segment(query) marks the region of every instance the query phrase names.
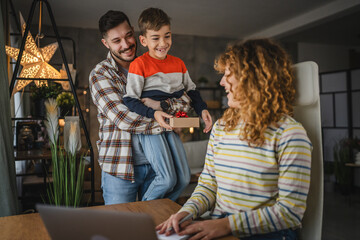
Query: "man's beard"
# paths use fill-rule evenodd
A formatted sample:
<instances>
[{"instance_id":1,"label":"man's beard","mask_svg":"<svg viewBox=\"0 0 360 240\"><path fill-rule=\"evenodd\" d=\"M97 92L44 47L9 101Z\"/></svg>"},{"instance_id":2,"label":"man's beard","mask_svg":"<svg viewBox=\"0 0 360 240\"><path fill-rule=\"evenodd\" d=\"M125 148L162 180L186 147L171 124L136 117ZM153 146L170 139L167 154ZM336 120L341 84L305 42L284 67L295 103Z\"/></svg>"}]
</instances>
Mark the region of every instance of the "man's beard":
<instances>
[{"instance_id":1,"label":"man's beard","mask_svg":"<svg viewBox=\"0 0 360 240\"><path fill-rule=\"evenodd\" d=\"M134 45L129 46L129 48L122 50L118 52L114 51L110 49L110 51L113 56L114 57L119 60L126 62L132 62L136 56L137 47L136 44L132 44ZM133 58L131 59L125 59L121 57L121 54L130 49L133 49L131 48L135 48L135 53Z\"/></svg>"}]
</instances>

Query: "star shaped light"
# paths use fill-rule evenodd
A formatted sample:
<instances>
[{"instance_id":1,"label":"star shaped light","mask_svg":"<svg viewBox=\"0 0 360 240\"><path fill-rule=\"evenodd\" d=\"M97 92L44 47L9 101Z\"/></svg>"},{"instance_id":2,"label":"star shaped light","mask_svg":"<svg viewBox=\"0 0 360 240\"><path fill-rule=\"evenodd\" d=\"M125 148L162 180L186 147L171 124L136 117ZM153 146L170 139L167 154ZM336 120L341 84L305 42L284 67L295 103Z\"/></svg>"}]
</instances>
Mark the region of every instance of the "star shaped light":
<instances>
[{"instance_id":1,"label":"star shaped light","mask_svg":"<svg viewBox=\"0 0 360 240\"><path fill-rule=\"evenodd\" d=\"M19 77L22 78L40 78L59 79L62 77L59 71L58 71L48 63L57 49L58 47L58 43L53 43L39 49L36 44L30 32L29 32L26 38L25 46L20 64L23 66L22 70ZM21 49L11 47L9 46L5 46L6 50L6 54L16 60ZM19 91L29 84L32 80L17 80L14 90L15 92ZM42 85L47 85L47 80L33 80L38 87ZM21 15L20 14L20 18L22 26L22 35L24 35L26 24Z\"/></svg>"}]
</instances>

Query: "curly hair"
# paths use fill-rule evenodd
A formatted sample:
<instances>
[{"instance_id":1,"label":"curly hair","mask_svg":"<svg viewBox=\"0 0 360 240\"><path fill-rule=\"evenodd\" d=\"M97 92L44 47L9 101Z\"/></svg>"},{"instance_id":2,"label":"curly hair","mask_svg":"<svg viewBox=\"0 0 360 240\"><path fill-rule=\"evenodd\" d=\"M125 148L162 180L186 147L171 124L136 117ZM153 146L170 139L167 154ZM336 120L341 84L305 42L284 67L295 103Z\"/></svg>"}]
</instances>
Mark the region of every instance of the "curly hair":
<instances>
[{"instance_id":1,"label":"curly hair","mask_svg":"<svg viewBox=\"0 0 360 240\"><path fill-rule=\"evenodd\" d=\"M215 60L215 69L220 73L224 73L227 67L238 82L237 86L230 90L234 96L234 100L239 103L239 107L227 109L220 120L225 126L225 131L231 131L241 122L242 132L239 137L248 142L249 146L261 146L265 140L265 131L269 126L278 122L284 114L291 116L293 115L293 109L292 105L295 97L295 89L293 85L294 75L292 69L292 64L290 58L284 49L270 39L258 39L235 43L226 49L226 51Z\"/></svg>"}]
</instances>

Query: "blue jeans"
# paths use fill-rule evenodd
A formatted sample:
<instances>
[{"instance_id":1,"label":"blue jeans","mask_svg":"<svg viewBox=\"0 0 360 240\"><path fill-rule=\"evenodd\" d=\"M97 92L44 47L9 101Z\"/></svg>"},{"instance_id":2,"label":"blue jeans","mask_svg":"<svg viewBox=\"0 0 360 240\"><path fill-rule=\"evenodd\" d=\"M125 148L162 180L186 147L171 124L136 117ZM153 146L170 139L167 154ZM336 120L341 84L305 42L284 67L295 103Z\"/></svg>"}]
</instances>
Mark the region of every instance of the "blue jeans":
<instances>
[{"instance_id":1,"label":"blue jeans","mask_svg":"<svg viewBox=\"0 0 360 240\"><path fill-rule=\"evenodd\" d=\"M265 234L261 234L255 235L249 237L241 238L241 240L297 240L297 234L295 230L289 229L284 229L286 230L282 230L275 232Z\"/></svg>"},{"instance_id":2,"label":"blue jeans","mask_svg":"<svg viewBox=\"0 0 360 240\"><path fill-rule=\"evenodd\" d=\"M145 193L155 176L155 174L150 165L151 164L144 164L140 165L134 165L135 182L133 183L130 181L119 178L102 171L102 176L101 185L103 192L103 197L106 205L123 203L132 202L136 201L136 196L140 200L142 200Z\"/></svg>"},{"instance_id":3,"label":"blue jeans","mask_svg":"<svg viewBox=\"0 0 360 240\"><path fill-rule=\"evenodd\" d=\"M186 155L183 145L178 135L172 131L171 132L167 132L157 135L149 135L139 134L138 137L145 155L156 175L153 181L149 186L143 197L143 200L150 200L162 198L169 198L174 201L179 197L182 192L189 183L190 179L190 170L188 166Z\"/></svg>"}]
</instances>

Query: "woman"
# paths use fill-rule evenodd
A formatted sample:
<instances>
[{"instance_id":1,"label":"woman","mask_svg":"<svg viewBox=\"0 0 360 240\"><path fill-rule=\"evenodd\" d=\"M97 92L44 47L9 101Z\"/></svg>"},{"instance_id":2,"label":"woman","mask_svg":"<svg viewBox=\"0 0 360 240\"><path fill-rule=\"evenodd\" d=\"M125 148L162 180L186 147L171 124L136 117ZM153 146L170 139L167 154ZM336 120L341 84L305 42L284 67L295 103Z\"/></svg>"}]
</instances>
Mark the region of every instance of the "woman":
<instances>
[{"instance_id":1,"label":"woman","mask_svg":"<svg viewBox=\"0 0 360 240\"><path fill-rule=\"evenodd\" d=\"M311 154L312 146L302 125L292 118L295 92L293 82L294 78L289 57L282 48L270 40L266 39L244 41L229 47L215 62L215 69L224 74L219 85L224 87L227 94L229 108L225 112L222 118L215 123L211 135L208 146L205 164L197 186L191 197L179 211L157 227L160 232L170 235L168 228L172 226L179 235L188 234L194 235L189 239L211 239L231 234L242 239L297 239L295 230L301 226L301 221L306 208L306 202L310 181ZM178 225L180 220L189 214L193 214L194 218L198 217L207 211L211 212L212 220L196 222L190 225L191 220L184 222L181 226L181 232Z\"/></svg>"}]
</instances>

